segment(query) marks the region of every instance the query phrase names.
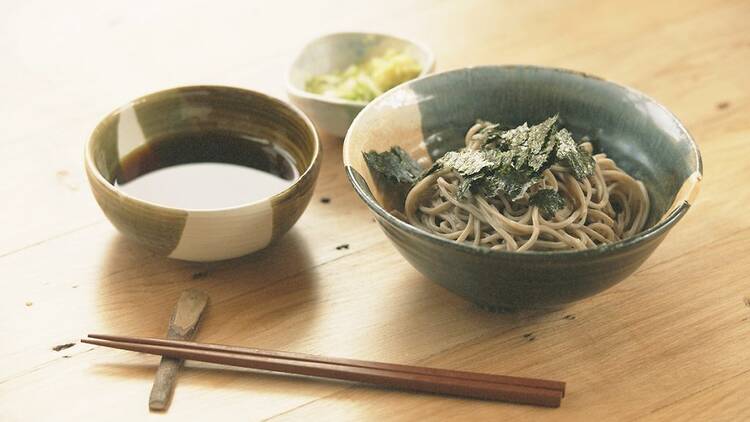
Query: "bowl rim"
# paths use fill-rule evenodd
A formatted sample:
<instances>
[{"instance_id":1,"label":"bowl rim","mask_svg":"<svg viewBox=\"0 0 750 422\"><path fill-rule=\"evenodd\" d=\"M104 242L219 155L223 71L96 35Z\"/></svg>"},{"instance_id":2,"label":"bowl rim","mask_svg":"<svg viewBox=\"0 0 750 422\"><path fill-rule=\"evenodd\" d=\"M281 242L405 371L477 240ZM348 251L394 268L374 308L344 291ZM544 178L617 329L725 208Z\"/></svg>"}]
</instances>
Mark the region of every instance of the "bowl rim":
<instances>
[{"instance_id":1,"label":"bowl rim","mask_svg":"<svg viewBox=\"0 0 750 422\"><path fill-rule=\"evenodd\" d=\"M435 69L435 56L431 49L425 44L417 40L405 36L375 32L349 31L343 31L341 32L331 32L320 35L312 39L299 48L287 70L285 77L286 86L288 94L298 97L330 104L363 108L377 98L370 101L358 101L326 96L309 92L296 86L292 81L292 72L297 66L297 62L307 48L315 43L327 38L332 38L340 36L371 36L396 39L414 46L424 53L427 59L427 65L422 68L419 75L415 78L406 81L401 84L410 82L428 75ZM400 84L390 89L395 89Z\"/></svg>"},{"instance_id":2,"label":"bowl rim","mask_svg":"<svg viewBox=\"0 0 750 422\"><path fill-rule=\"evenodd\" d=\"M373 212L391 225L412 235L464 253L521 259L562 259L599 257L613 253L631 250L657 237L670 229L685 215L691 204L686 200L672 210L669 214L664 216L654 225L630 238L584 250L542 251L517 251L495 250L470 244L456 242L427 232L397 218L387 211L360 185L355 176L358 172L349 164L350 147L353 130L360 119L364 116L370 107L375 108L382 99L387 96L388 92L372 100L356 117L347 131L343 146L343 155L346 175L357 194ZM632 93L646 99L666 113L690 143L690 147L696 158L696 170L700 181L703 174L702 158L698 147L693 137L678 118L671 111L651 97L633 88L584 72L562 68L528 65L486 65L460 68L428 75L408 81L391 90L404 89L409 85L426 78L439 77L447 74L486 69L502 71L513 70L529 70L545 72L560 72L578 78L593 79L613 86L626 92Z\"/></svg>"},{"instance_id":3,"label":"bowl rim","mask_svg":"<svg viewBox=\"0 0 750 422\"><path fill-rule=\"evenodd\" d=\"M85 143L84 150L84 164L87 171L98 183L114 194L125 198L146 207L167 212L186 212L192 214L212 214L249 208L276 199L282 199L300 183L303 179L307 179L320 160L322 147L317 130L308 116L295 106L278 98L255 90L223 85L187 85L154 91L131 100L107 114L104 118L100 120ZM291 112L301 119L312 136L314 148L310 163L289 186L275 194L235 206L215 208L185 208L173 207L142 199L127 193L104 178L94 161L92 149L95 135L105 126L111 123L125 109L151 100L156 95L167 95L201 90L209 90L216 94L222 94L228 92L233 92L248 96L253 96L276 103L280 106L288 108Z\"/></svg>"}]
</instances>

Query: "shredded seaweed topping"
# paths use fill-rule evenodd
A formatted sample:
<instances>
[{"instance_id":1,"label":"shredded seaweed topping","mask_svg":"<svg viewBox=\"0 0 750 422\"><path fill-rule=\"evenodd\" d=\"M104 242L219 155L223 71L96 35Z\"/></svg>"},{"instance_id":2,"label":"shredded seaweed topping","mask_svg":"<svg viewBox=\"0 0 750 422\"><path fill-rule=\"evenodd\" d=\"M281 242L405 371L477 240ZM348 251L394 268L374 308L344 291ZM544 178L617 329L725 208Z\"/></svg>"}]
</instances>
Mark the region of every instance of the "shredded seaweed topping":
<instances>
[{"instance_id":1,"label":"shredded seaweed topping","mask_svg":"<svg viewBox=\"0 0 750 422\"><path fill-rule=\"evenodd\" d=\"M541 189L529 197L529 204L532 206L537 206L540 210L545 218L549 218L555 215L556 212L565 206L565 198L556 191L552 189Z\"/></svg>"},{"instance_id":2,"label":"shredded seaweed topping","mask_svg":"<svg viewBox=\"0 0 750 422\"><path fill-rule=\"evenodd\" d=\"M369 170L383 197L384 205L390 209L402 210L406 195L413 185L420 177L423 171L422 167L401 147L395 146L389 150L380 153L373 151L362 153Z\"/></svg>"},{"instance_id":3,"label":"shredded seaweed topping","mask_svg":"<svg viewBox=\"0 0 750 422\"><path fill-rule=\"evenodd\" d=\"M470 150L465 149L457 151L452 151L447 153L437 161L437 166L433 166L433 169L446 168L451 168L459 172L464 176L471 176L479 173L487 169L493 169L497 167L500 162L509 158L498 151L485 149L481 150Z\"/></svg>"},{"instance_id":4,"label":"shredded seaweed topping","mask_svg":"<svg viewBox=\"0 0 750 422\"><path fill-rule=\"evenodd\" d=\"M554 135L557 145L556 154L556 158L568 166L573 172L576 179L581 180L593 174L595 166L595 161L591 155L586 151L579 147L567 129L562 129Z\"/></svg>"},{"instance_id":5,"label":"shredded seaweed topping","mask_svg":"<svg viewBox=\"0 0 750 422\"><path fill-rule=\"evenodd\" d=\"M362 153L370 171L381 175L393 183L399 184L404 183L412 184L418 180L422 172L421 166L404 150L398 146L394 146L388 151L380 153L373 151Z\"/></svg>"},{"instance_id":6,"label":"shredded seaweed topping","mask_svg":"<svg viewBox=\"0 0 750 422\"><path fill-rule=\"evenodd\" d=\"M595 162L590 153L578 146L569 131L563 128L557 129L558 116L554 115L535 125L524 124L512 129L502 129L500 124L480 121L482 127L472 138L470 147L448 152L436 161L430 169L423 173L421 166L400 147L394 147L387 151L379 153L372 151L363 154L369 169L387 205L393 209L401 210L407 193L420 178L443 169L453 170L461 176L457 194L458 198L465 199L474 194L480 194L489 198L497 198L504 195L514 201L523 198L531 186L541 181L543 172L555 163L568 167L576 179L581 180L593 174ZM542 189L530 196L530 204L538 206L545 216L550 216L565 205L563 197L551 189Z\"/></svg>"},{"instance_id":7,"label":"shredded seaweed topping","mask_svg":"<svg viewBox=\"0 0 750 422\"><path fill-rule=\"evenodd\" d=\"M580 148L566 129L557 130L556 125L559 117L555 115L538 124L529 127L527 123L512 129L504 130L497 123L481 122L484 127L471 138L479 148L466 148L456 151L449 152L439 159L426 174L442 169L449 168L459 173L463 179L459 186L458 198L465 198L475 192L491 198L505 194L515 201L524 196L529 187L542 180L542 173L555 162L570 167L575 177L580 180L591 175L594 169L594 160L588 152Z\"/></svg>"},{"instance_id":8,"label":"shredded seaweed topping","mask_svg":"<svg viewBox=\"0 0 750 422\"><path fill-rule=\"evenodd\" d=\"M554 147L555 139L549 136L558 119L557 114L536 125L529 127L527 123L509 130L502 130L499 124L479 121L485 125L478 133L474 135L473 140L479 142L482 148L486 150L495 150L507 153L506 157L509 163L516 169L520 170L526 167L538 172L545 163Z\"/></svg>"}]
</instances>

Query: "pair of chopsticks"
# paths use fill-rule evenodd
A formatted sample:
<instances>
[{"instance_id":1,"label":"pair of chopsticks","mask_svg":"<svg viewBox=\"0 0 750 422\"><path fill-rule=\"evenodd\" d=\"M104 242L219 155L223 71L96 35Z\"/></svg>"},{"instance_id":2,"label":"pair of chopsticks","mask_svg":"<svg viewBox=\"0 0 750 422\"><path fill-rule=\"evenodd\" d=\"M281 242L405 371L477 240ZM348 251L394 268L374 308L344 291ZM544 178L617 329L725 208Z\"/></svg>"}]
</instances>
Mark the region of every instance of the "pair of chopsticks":
<instances>
[{"instance_id":1,"label":"pair of chopsticks","mask_svg":"<svg viewBox=\"0 0 750 422\"><path fill-rule=\"evenodd\" d=\"M197 361L301 375L366 383L399 389L464 397L503 401L558 408L565 393L565 382L460 371L337 358L270 350L152 338L91 334L81 342L101 346Z\"/></svg>"}]
</instances>

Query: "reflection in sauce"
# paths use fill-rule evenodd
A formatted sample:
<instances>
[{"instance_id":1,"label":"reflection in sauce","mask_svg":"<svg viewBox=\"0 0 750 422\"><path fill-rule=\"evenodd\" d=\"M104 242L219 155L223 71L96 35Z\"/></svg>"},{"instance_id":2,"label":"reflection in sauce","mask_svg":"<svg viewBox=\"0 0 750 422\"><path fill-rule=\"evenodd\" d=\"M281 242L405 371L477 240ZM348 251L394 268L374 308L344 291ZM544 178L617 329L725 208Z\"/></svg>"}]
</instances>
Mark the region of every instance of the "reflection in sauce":
<instances>
[{"instance_id":1,"label":"reflection in sauce","mask_svg":"<svg viewBox=\"0 0 750 422\"><path fill-rule=\"evenodd\" d=\"M189 209L211 209L231 207L250 203L273 195L289 187L299 176L294 160L289 153L270 142L229 132L213 131L190 134L175 135L154 140L136 149L122 160L113 184L132 197L169 207Z\"/></svg>"}]
</instances>

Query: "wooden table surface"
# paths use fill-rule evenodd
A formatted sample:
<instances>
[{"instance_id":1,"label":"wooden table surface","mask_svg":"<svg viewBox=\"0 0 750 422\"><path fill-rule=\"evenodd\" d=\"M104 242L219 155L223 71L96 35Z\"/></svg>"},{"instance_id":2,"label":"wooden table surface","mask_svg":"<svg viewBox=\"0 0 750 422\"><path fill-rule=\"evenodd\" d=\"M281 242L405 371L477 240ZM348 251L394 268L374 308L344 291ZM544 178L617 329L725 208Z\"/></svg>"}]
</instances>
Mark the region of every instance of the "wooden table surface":
<instances>
[{"instance_id":1,"label":"wooden table surface","mask_svg":"<svg viewBox=\"0 0 750 422\"><path fill-rule=\"evenodd\" d=\"M146 418L240 420L422 420L428 418L599 420L738 420L750 418L750 220L747 213L750 146L750 3L745 1L641 2L596 1L532 2L399 0L386 2L117 2L19 2L4 5L1 17L0 182L0 420L138 420ZM82 146L99 119L116 107L140 95L174 86L205 83L248 87L284 98L284 73L297 48L319 33L352 29L397 33L419 39L434 48L439 70L485 64L524 63L570 68L595 74L640 89L672 109L698 140L705 166L704 186L696 204L639 271L612 289L559 311L503 315L484 312L424 278L401 258L348 185L342 170L340 140L326 138L324 164L313 201L297 225L280 242L253 256L211 264L193 264L156 257L118 235L94 202L83 173ZM361 385L188 363L181 376L171 408L166 415L149 415L146 402L158 358L75 343L88 332L163 337L171 310L182 290L193 287L207 291L212 299L196 340L365 359L566 380L569 387L561 408L553 409L398 392Z\"/></svg>"}]
</instances>

